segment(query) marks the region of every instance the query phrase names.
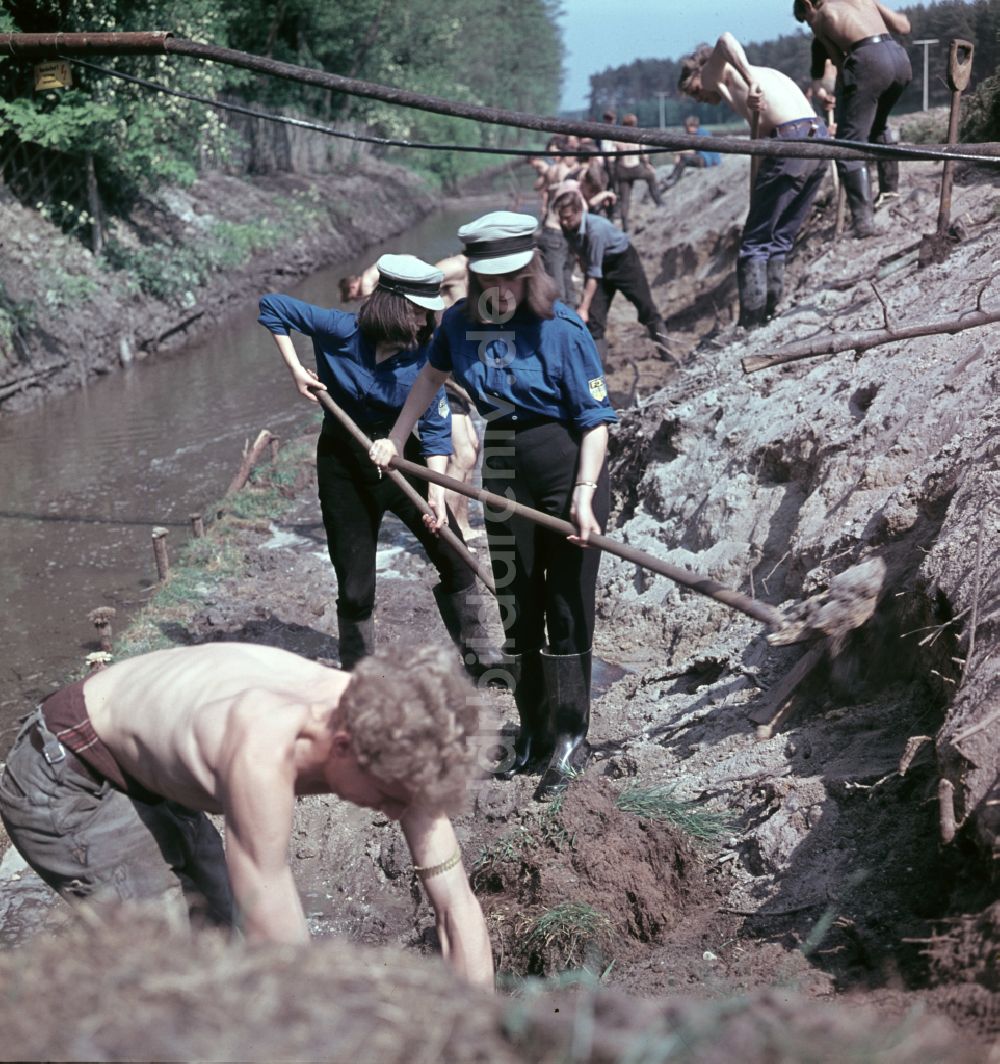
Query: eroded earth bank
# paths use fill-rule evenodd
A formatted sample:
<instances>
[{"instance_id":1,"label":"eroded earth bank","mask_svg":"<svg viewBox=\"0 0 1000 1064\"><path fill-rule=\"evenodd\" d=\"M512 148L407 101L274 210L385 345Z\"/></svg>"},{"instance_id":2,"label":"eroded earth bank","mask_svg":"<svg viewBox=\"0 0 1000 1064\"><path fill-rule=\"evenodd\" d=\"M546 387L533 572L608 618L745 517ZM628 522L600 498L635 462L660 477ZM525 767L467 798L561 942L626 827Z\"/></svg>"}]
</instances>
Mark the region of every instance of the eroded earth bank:
<instances>
[{"instance_id":1,"label":"eroded earth bank","mask_svg":"<svg viewBox=\"0 0 1000 1064\"><path fill-rule=\"evenodd\" d=\"M556 991L524 983L492 1000L470 993L418 954L433 952L432 925L395 826L366 811L312 798L299 807L292 858L315 932L341 939L305 950L245 950L206 936L180 946L159 930L70 928L57 940L35 932L67 922L61 903L49 904L10 850L1 865L3 935L13 947L0 956L5 1054L65 1058L438 1060L987 1060L1000 1026L1000 904L995 900L1000 807L997 636L1000 601L997 331L994 327L816 358L746 376L740 360L806 337L957 317L965 310L998 305L997 188L969 174L956 188L953 214L965 233L948 262L917 271L916 243L935 226L937 168L923 163L904 169L902 200L877 214L877 239L832 241L833 210L822 202L793 263L781 316L748 337L733 327L733 254L745 205L746 161L727 158L723 167L684 178L661 211L638 208L634 236L676 340L679 369L653 359L627 305L615 306L609 379L623 406L612 446L615 537L779 606L801 600L859 561L880 557L888 568L874 618L818 660L791 694L793 712L772 737L761 742L749 717L771 708L809 646L770 647L761 624L609 556L601 567L592 765L558 808L533 805L534 780L478 781L458 829L505 977L562 974ZM238 575L205 575L196 600L158 623L172 642L245 638L335 659L334 587L303 445L300 480L281 518L231 523L226 534L242 555ZM404 645L415 633L445 639L430 593L433 576L401 526L389 523L381 556L378 640ZM494 689L483 693L483 757L515 720L511 699Z\"/></svg>"}]
</instances>

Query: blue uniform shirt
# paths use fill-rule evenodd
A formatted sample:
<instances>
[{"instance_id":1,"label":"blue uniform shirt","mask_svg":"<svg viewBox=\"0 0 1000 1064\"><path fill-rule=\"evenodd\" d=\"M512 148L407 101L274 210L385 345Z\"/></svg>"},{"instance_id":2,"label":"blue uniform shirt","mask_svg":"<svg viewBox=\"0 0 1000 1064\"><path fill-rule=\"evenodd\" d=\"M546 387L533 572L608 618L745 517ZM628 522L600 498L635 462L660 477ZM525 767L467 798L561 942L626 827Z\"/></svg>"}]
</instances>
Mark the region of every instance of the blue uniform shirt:
<instances>
[{"instance_id":1,"label":"blue uniform shirt","mask_svg":"<svg viewBox=\"0 0 1000 1064\"><path fill-rule=\"evenodd\" d=\"M706 167L721 165L722 157L720 153L712 151L702 150L698 149L697 153L704 161ZM696 135L705 136L712 136L711 131L699 126Z\"/></svg>"},{"instance_id":2,"label":"blue uniform shirt","mask_svg":"<svg viewBox=\"0 0 1000 1064\"><path fill-rule=\"evenodd\" d=\"M579 230L572 232L564 232L571 251L580 259L586 278L601 278L603 274L603 258L609 254L620 254L627 250L630 244L628 236L606 218L584 212Z\"/></svg>"},{"instance_id":3,"label":"blue uniform shirt","mask_svg":"<svg viewBox=\"0 0 1000 1064\"><path fill-rule=\"evenodd\" d=\"M374 347L361 333L354 314L316 306L285 295L271 294L260 299L258 322L275 335L287 335L290 329L312 338L317 365L317 374L333 398L368 436L373 429L383 433L388 432L402 408L415 380L427 359L427 346L401 352L376 365ZM443 387L418 423L422 455L451 455L451 413ZM324 418L331 424L339 424L329 413Z\"/></svg>"},{"instance_id":4,"label":"blue uniform shirt","mask_svg":"<svg viewBox=\"0 0 1000 1064\"><path fill-rule=\"evenodd\" d=\"M461 300L445 313L431 343L428 360L436 369L450 371L472 397L480 413L489 420L498 416L545 417L570 422L581 431L618 420L608 399L604 371L594 342L580 318L565 305L557 301L553 320L541 320L527 310L518 310L506 324L472 323L465 314L466 300Z\"/></svg>"}]
</instances>

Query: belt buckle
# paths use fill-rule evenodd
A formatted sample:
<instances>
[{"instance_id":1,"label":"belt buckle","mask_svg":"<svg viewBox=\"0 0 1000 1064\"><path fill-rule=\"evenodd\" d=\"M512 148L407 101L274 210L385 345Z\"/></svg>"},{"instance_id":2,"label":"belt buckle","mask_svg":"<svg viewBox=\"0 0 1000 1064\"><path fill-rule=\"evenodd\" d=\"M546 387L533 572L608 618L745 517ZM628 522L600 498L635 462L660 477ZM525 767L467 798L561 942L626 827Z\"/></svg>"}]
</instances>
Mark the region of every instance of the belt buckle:
<instances>
[{"instance_id":1,"label":"belt buckle","mask_svg":"<svg viewBox=\"0 0 1000 1064\"><path fill-rule=\"evenodd\" d=\"M47 764L52 765L65 761L67 756L66 751L62 743L51 735L43 738L42 754Z\"/></svg>"}]
</instances>

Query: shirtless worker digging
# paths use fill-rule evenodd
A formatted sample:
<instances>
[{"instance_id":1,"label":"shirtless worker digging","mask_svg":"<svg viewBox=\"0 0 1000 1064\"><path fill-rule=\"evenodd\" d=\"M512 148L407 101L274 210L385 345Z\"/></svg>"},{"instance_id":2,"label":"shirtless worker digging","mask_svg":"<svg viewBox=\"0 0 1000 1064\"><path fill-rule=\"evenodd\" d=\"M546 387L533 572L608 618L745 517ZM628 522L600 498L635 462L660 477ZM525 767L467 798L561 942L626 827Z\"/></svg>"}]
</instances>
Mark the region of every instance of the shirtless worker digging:
<instances>
[{"instance_id":1,"label":"shirtless worker digging","mask_svg":"<svg viewBox=\"0 0 1000 1064\"><path fill-rule=\"evenodd\" d=\"M909 18L873 0L794 0L794 18L807 24L814 34L811 71L817 96L825 103L831 102L830 87L822 82L828 57L837 68L836 91L837 138L874 143L890 143L892 138L887 122L890 111L912 78L911 64L904 48L889 35L910 33ZM850 207L855 235L861 237L873 234L873 197L865 161L836 161ZM884 197L898 191L898 163L894 160L884 160L878 164L880 192Z\"/></svg>"},{"instance_id":2,"label":"shirtless worker digging","mask_svg":"<svg viewBox=\"0 0 1000 1064\"><path fill-rule=\"evenodd\" d=\"M473 760L476 713L471 688L445 649L412 649L401 664L398 646L363 660L350 675L275 648L241 643L214 643L159 651L120 662L52 695L29 717L15 741L0 784L0 814L14 845L44 880L66 898L99 901L160 898L186 902L213 924L239 923L249 941L303 942L310 936L287 857L296 795L329 794L398 819L435 913L441 948L451 967L474 983L491 987L493 971L490 942L480 907L469 887L448 813L461 806ZM225 853L221 838L205 813L225 816Z\"/></svg>"},{"instance_id":3,"label":"shirtless worker digging","mask_svg":"<svg viewBox=\"0 0 1000 1064\"><path fill-rule=\"evenodd\" d=\"M750 206L739 246L737 273L740 305L739 325L749 329L764 324L775 312L783 292L785 261L808 214L827 169L823 160L770 156L762 160L753 187ZM750 65L739 41L731 33L723 33L714 47L704 44L682 60L678 89L701 102L717 104L723 101L748 122L759 114L759 136L782 139L827 138L826 124L817 117L801 89L790 78L774 68Z\"/></svg>"}]
</instances>

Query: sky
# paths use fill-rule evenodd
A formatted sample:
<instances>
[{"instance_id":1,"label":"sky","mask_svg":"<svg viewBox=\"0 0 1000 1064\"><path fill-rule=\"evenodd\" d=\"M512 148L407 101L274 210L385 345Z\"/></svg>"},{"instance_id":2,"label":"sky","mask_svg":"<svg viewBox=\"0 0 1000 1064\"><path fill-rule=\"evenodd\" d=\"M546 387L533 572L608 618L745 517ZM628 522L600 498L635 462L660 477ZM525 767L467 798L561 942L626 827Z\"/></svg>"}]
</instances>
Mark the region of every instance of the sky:
<instances>
[{"instance_id":1,"label":"sky","mask_svg":"<svg viewBox=\"0 0 1000 1064\"><path fill-rule=\"evenodd\" d=\"M573 111L587 106L589 95L589 76L610 66L618 66L639 58L678 58L703 41L714 42L722 32L728 30L744 43L767 40L780 35L805 30L792 16L792 0L662 0L562 0L565 13L562 20L567 56L562 108Z\"/></svg>"}]
</instances>

